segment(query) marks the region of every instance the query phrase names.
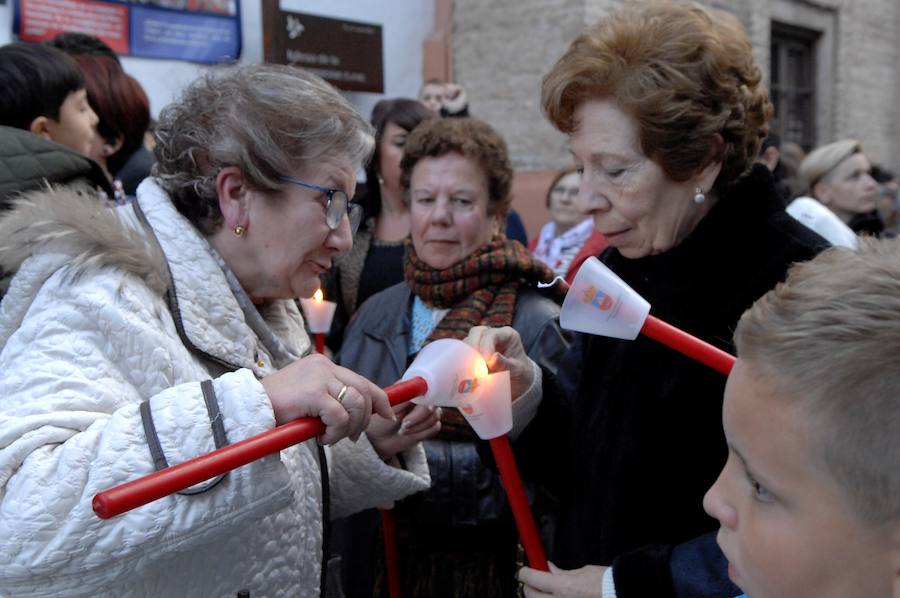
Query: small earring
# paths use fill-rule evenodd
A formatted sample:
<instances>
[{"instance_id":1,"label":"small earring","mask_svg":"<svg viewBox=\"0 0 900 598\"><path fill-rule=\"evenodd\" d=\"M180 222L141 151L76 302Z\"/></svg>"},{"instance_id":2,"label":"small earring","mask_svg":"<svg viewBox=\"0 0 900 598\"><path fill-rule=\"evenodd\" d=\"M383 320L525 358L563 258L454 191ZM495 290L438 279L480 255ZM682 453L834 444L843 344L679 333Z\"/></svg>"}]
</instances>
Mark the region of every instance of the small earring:
<instances>
[{"instance_id":1,"label":"small earring","mask_svg":"<svg viewBox=\"0 0 900 598\"><path fill-rule=\"evenodd\" d=\"M704 203L706 198L705 195L700 187L696 187L695 194L693 198L693 202L698 205Z\"/></svg>"},{"instance_id":2,"label":"small earring","mask_svg":"<svg viewBox=\"0 0 900 598\"><path fill-rule=\"evenodd\" d=\"M233 229L234 234L238 237L242 237L243 236L245 231L245 227L240 225L236 225Z\"/></svg>"},{"instance_id":3,"label":"small earring","mask_svg":"<svg viewBox=\"0 0 900 598\"><path fill-rule=\"evenodd\" d=\"M382 176L378 175L377 178L379 185L384 185L384 180Z\"/></svg>"}]
</instances>

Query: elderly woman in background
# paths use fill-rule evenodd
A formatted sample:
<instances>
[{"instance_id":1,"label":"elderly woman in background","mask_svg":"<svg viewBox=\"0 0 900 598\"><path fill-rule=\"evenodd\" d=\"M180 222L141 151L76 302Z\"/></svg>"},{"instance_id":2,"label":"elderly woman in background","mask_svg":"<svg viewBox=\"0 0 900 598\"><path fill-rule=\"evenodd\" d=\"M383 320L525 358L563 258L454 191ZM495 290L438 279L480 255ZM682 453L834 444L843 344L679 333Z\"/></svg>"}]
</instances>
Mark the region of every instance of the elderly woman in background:
<instances>
[{"instance_id":1,"label":"elderly woman in background","mask_svg":"<svg viewBox=\"0 0 900 598\"><path fill-rule=\"evenodd\" d=\"M412 229L404 264L405 281L369 298L349 327L337 362L380 384L395 382L424 345L439 338L464 338L473 326L510 326L520 333L525 350L532 359L553 371L568 343L558 326L559 305L534 287L537 282L553 279L553 272L517 242L507 240L501 231L510 202L512 171L505 142L489 125L475 119L433 119L420 124L408 138L401 164L401 183L409 203ZM452 591L471 596L514 596L515 533L497 476L481 464L476 449L477 438L456 410L444 410L442 435L425 444L434 487L419 500L410 501L398 509L402 575L407 597L445 595ZM360 546L370 552L371 541Z\"/></svg>"},{"instance_id":2,"label":"elderly woman in background","mask_svg":"<svg viewBox=\"0 0 900 598\"><path fill-rule=\"evenodd\" d=\"M783 279L789 264L813 257L826 243L785 213L765 165L753 165L773 111L747 35L734 17L695 6L665 2L620 9L577 38L543 81L542 107L552 123L569 137L571 152L583 172L579 199L611 246L602 256L604 263L649 301L653 314L725 350L732 351L732 331L743 310ZM542 479L561 498L551 561L568 570L545 573L526 568L519 573L528 594L596 595L601 586L621 597L682 595L705 596L705 579L691 577L696 554L664 547L716 529L716 523L703 513L702 497L727 458L720 413L726 377L643 336L629 341L581 335L564 360L557 379L545 378L538 412L516 443L520 465ZM477 328L468 339L487 356L499 352L521 388L538 382L514 331ZM515 406L517 425L525 423L531 406ZM710 568L725 577L724 559L719 555ZM715 554L715 543L702 545Z\"/></svg>"},{"instance_id":3,"label":"elderly woman in background","mask_svg":"<svg viewBox=\"0 0 900 598\"><path fill-rule=\"evenodd\" d=\"M349 202L358 166L372 151L370 127L331 86L314 76L288 66L249 65L216 71L194 82L159 118L156 176L143 183L133 204L112 210L74 192L49 190L25 196L0 221L2 269L18 270L0 311L0 499L0 593L53 595L228 596L245 587L254 595L319 596L323 531L329 517L392 501L429 486L427 467L415 434L400 437L384 392L363 377L309 352L309 342L293 298L311 295L336 254L349 249L360 209ZM320 416L327 429L319 439L268 456L211 481L104 522L91 512L91 497L99 491L259 433L301 416ZM405 417L426 436L440 427L434 413L420 407ZM405 469L390 465L402 451Z\"/></svg>"},{"instance_id":4,"label":"elderly woman in background","mask_svg":"<svg viewBox=\"0 0 900 598\"><path fill-rule=\"evenodd\" d=\"M884 229L884 224L876 210L879 193L878 185L871 175L871 165L858 140L844 139L815 149L806 156L799 166L798 175L805 185L809 195L828 208L835 214L855 233L864 233L878 236Z\"/></svg>"},{"instance_id":5,"label":"elderly woman in background","mask_svg":"<svg viewBox=\"0 0 900 598\"><path fill-rule=\"evenodd\" d=\"M543 226L538 237L529 244L529 249L541 260L550 266L558 276L564 277L567 283L571 282L583 262L590 256L597 256L606 246L606 241L593 225L592 220L588 217L577 203L580 185L581 176L576 167L572 166L558 172L548 189L546 203L552 219Z\"/></svg>"},{"instance_id":6,"label":"elderly woman in background","mask_svg":"<svg viewBox=\"0 0 900 598\"><path fill-rule=\"evenodd\" d=\"M407 138L412 130L423 120L436 116L417 100L398 98L379 101L372 110L372 123L375 129L375 145L373 157L366 167L366 191L357 201L363 209L363 223L355 236L351 251L337 258L329 278L328 295L338 306L327 344L334 350L340 349L345 324L368 297L403 280L403 245L410 232L409 210L400 187L400 161Z\"/></svg>"}]
</instances>

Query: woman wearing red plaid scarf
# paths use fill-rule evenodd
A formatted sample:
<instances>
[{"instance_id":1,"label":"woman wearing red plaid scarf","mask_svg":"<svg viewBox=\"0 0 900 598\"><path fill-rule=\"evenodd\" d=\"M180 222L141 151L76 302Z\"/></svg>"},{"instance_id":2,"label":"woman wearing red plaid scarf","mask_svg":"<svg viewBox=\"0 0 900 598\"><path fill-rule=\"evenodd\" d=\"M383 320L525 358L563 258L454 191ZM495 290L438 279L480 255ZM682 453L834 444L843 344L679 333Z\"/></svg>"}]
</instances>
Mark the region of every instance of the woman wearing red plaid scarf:
<instances>
[{"instance_id":1,"label":"woman wearing red plaid scarf","mask_svg":"<svg viewBox=\"0 0 900 598\"><path fill-rule=\"evenodd\" d=\"M421 123L408 138L401 164L401 183L411 210L411 238L407 241L404 262L405 282L386 289L364 303L349 326L337 362L381 384L395 383L417 352L430 341L442 338L465 338L472 326L513 326L523 338L525 349L533 360L554 370L569 341L558 326L558 295L553 291L538 291L537 282L550 282L555 274L517 241L507 240L502 231L509 206L512 170L504 140L487 124L472 118L431 120ZM401 582L406 597L445 595L514 596L515 589L516 532L497 475L481 463L476 448L477 438L456 410L445 409L439 439L425 443L432 480L431 489L397 506ZM335 549L345 559L345 590L348 596L376 594L384 593L382 566L373 567L371 552L378 517L365 515L337 525ZM371 577L362 574L368 565Z\"/></svg>"}]
</instances>

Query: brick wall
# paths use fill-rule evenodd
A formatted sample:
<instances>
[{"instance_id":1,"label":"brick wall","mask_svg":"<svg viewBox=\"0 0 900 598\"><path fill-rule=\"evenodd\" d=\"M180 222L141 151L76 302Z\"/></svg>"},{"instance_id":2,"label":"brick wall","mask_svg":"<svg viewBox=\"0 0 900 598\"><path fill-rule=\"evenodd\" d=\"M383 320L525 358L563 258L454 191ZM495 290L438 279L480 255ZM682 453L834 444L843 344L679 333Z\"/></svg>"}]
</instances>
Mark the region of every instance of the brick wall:
<instances>
[{"instance_id":1,"label":"brick wall","mask_svg":"<svg viewBox=\"0 0 900 598\"><path fill-rule=\"evenodd\" d=\"M565 139L542 118L539 106L540 80L578 32L624 2L617 0L455 0L453 46L456 79L468 89L472 114L490 122L507 138L516 169L535 170L557 168L569 160ZM900 172L900 27L900 2L889 0L705 0L700 3L733 12L749 30L756 58L767 77L769 56L769 25L774 15L795 25L816 28L817 19L834 24L823 47L828 51L821 64L828 66L818 87L824 103L819 111L818 143L825 143L844 137L858 137L872 159Z\"/></svg>"}]
</instances>

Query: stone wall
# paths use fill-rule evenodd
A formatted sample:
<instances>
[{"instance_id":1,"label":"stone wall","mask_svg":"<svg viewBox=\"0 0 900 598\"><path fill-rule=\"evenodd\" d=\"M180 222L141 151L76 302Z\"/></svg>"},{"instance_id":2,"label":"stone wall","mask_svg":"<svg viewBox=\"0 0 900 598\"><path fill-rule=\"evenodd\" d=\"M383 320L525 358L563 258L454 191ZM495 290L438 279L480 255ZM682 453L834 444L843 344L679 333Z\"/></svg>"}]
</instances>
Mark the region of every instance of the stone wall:
<instances>
[{"instance_id":1,"label":"stone wall","mask_svg":"<svg viewBox=\"0 0 900 598\"><path fill-rule=\"evenodd\" d=\"M543 119L538 102L541 79L579 31L622 4L624 0L455 0L453 30L453 48L456 79L468 89L472 114L493 124L507 138L516 169L537 170L557 168L570 160L564 138ZM900 163L900 4L894 0L703 0L703 4L733 12L749 30L756 57L767 77L769 60L770 22L774 20L823 31L818 47L820 73L817 82L817 143L826 143L846 136L859 138L872 159L898 171Z\"/></svg>"}]
</instances>

